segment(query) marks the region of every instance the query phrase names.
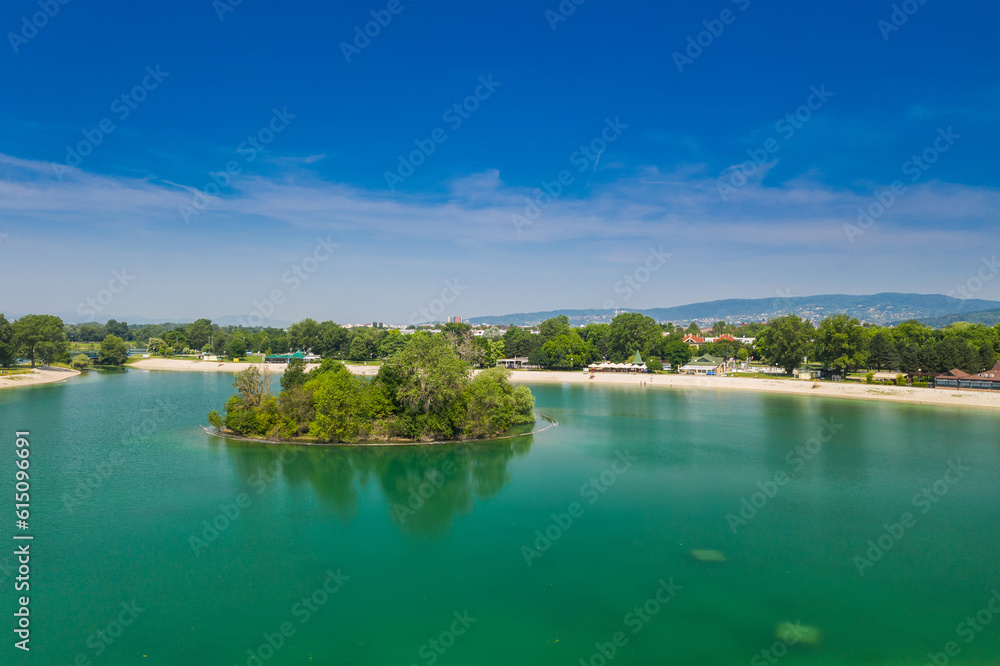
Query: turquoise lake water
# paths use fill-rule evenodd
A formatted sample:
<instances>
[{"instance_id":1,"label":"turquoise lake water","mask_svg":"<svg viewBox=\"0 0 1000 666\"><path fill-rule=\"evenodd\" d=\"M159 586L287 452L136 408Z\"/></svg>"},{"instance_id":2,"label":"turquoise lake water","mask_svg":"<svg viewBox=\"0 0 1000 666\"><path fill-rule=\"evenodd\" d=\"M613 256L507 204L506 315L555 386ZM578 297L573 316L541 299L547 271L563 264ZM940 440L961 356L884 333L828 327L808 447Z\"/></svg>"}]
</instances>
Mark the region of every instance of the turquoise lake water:
<instances>
[{"instance_id":1,"label":"turquoise lake water","mask_svg":"<svg viewBox=\"0 0 1000 666\"><path fill-rule=\"evenodd\" d=\"M233 393L229 374L128 372L87 374L68 383L0 392L0 495L7 503L6 546L0 554L0 607L6 620L2 664L378 664L422 665L515 664L913 664L937 663L967 664L1000 664L1000 592L1000 548L1000 416L992 412L734 392L533 385L538 411L558 420L559 426L533 436L479 444L368 448L272 447L216 439L202 430L206 413ZM16 430L31 432L31 654L14 649L14 454ZM784 621L818 629L819 641L807 645L775 638ZM718 550L726 561L700 562L691 550Z\"/></svg>"}]
</instances>

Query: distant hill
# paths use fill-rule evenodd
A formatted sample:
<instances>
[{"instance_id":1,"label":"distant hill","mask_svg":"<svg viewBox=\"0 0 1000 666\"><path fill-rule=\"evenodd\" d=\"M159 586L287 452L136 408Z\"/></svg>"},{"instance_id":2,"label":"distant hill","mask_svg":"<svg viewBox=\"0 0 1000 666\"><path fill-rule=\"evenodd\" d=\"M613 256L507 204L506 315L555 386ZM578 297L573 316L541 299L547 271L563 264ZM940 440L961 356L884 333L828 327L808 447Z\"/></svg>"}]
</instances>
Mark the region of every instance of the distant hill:
<instances>
[{"instance_id":1,"label":"distant hill","mask_svg":"<svg viewBox=\"0 0 1000 666\"><path fill-rule=\"evenodd\" d=\"M950 324L960 321L991 326L1000 323L1000 309L989 309L980 311L955 314L920 319L920 321L933 328L942 328Z\"/></svg>"},{"instance_id":2,"label":"distant hill","mask_svg":"<svg viewBox=\"0 0 1000 666\"><path fill-rule=\"evenodd\" d=\"M791 312L817 323L827 316L845 313L862 321L880 324L916 319L920 320L1000 309L1000 302L974 299L964 300L941 295L881 293L873 295L822 295L802 297L751 299L734 299L697 303L675 307L638 310L658 321L685 324L695 321L701 324L722 320L732 323L765 321ZM559 310L491 316L471 317L467 321L473 324L496 324L533 325L560 314L566 315L574 326L594 322L609 322L614 316L615 310L593 309L589 310Z\"/></svg>"}]
</instances>

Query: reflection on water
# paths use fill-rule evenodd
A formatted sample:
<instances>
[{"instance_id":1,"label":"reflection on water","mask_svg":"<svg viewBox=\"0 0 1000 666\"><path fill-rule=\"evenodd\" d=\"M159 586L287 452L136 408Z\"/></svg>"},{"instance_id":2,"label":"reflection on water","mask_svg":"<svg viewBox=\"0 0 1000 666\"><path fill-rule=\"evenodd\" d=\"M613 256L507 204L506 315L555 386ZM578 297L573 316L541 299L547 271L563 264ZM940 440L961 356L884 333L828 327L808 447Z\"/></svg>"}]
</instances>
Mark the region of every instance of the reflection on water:
<instances>
[{"instance_id":1,"label":"reflection on water","mask_svg":"<svg viewBox=\"0 0 1000 666\"><path fill-rule=\"evenodd\" d=\"M428 536L442 536L448 533L456 516L472 513L475 499L486 499L496 496L510 479L508 465L513 457L527 455L533 442L532 434L519 437L483 442L404 446L336 447L312 446L263 445L221 439L238 475L245 480L249 493L263 492L280 481L293 488L307 485L324 506L328 506L339 520L346 522L357 514L362 495L374 483L384 499L393 522L403 533Z\"/></svg>"}]
</instances>

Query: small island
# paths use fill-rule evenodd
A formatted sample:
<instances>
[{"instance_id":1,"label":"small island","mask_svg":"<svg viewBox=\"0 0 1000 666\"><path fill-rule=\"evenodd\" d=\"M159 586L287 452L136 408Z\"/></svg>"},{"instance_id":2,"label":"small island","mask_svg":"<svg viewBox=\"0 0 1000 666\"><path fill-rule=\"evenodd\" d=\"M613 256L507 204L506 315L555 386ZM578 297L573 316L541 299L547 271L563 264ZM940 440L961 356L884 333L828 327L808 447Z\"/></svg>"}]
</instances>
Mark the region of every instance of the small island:
<instances>
[{"instance_id":1,"label":"small island","mask_svg":"<svg viewBox=\"0 0 1000 666\"><path fill-rule=\"evenodd\" d=\"M238 392L227 400L223 415L213 409L207 419L220 433L278 442L347 443L408 441L413 442L478 439L498 436L515 426L534 423L534 399L528 387L511 385L508 371L497 367L473 374L474 351L462 338L417 332L406 347L387 358L373 379L352 374L341 362L326 358L319 367L307 372L304 363L293 358L281 379L281 392L276 396L271 393L269 375L254 365L237 374L234 385Z\"/></svg>"}]
</instances>

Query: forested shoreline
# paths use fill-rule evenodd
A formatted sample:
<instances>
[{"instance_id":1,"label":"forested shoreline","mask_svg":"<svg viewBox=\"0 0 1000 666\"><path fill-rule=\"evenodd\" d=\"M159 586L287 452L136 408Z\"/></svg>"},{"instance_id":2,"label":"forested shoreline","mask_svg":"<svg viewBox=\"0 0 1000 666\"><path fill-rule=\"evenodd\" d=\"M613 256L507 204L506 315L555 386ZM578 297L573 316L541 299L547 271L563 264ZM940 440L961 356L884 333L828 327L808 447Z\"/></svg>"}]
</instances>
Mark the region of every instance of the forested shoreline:
<instances>
[{"instance_id":1,"label":"forested shoreline","mask_svg":"<svg viewBox=\"0 0 1000 666\"><path fill-rule=\"evenodd\" d=\"M1000 326L958 322L936 329L912 320L893 326L874 326L844 315L829 316L817 324L791 314L762 323L735 324L719 320L704 330L695 323L684 326L658 322L640 313L627 312L617 315L611 323L595 323L573 328L565 316L553 317L534 327L497 326L473 328L467 324L453 323L391 328L383 326L343 326L331 321L318 322L307 318L286 328L219 326L204 318L185 324L154 324L132 325L112 319L105 323L66 324L53 315L26 315L11 323L0 313L0 366L8 367L20 359L48 364L69 363L71 353L86 349L96 352L95 362L107 365L124 364L129 345L141 347L153 356L194 358L204 355L241 359L249 355L281 354L298 350L345 362L379 362L405 349L416 331L448 335L462 340L467 360L476 367L492 368L500 358L525 357L530 365L545 369L573 369L604 360L619 362L631 359L638 350L652 371L668 365L676 369L698 354L778 365L790 373L806 360L839 374L870 370L934 374L957 368L972 374L994 366L1000 349ZM710 334L715 341L685 342L686 336L705 336ZM78 366L85 366L89 359L77 355Z\"/></svg>"}]
</instances>

